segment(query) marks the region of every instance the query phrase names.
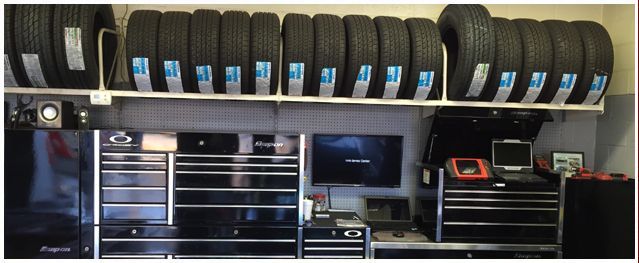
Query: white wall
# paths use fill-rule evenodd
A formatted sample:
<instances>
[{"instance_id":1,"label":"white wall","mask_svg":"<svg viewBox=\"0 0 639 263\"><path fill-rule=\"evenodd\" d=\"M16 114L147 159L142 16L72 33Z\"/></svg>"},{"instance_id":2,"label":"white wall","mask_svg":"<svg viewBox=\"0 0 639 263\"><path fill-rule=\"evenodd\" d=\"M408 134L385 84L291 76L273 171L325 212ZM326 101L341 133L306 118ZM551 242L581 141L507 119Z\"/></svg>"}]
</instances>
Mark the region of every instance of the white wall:
<instances>
[{"instance_id":1,"label":"white wall","mask_svg":"<svg viewBox=\"0 0 639 263\"><path fill-rule=\"evenodd\" d=\"M636 85L635 81L636 67L635 61L636 57L635 44L636 39L635 32L635 5L605 5L603 11L603 24L610 33L613 44L615 56L613 75L605 100L605 113L597 119L595 168L601 170L623 172L635 178L636 174L635 162L636 137L637 133L635 119L636 110L635 103Z\"/></svg>"}]
</instances>

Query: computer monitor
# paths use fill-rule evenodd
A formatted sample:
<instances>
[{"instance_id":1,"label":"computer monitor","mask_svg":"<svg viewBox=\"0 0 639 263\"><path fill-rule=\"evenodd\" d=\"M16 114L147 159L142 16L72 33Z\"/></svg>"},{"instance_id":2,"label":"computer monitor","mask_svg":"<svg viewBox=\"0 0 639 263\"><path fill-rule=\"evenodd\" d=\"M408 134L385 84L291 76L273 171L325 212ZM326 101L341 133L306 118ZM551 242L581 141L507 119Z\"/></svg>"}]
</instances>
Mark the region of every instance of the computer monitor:
<instances>
[{"instance_id":1,"label":"computer monitor","mask_svg":"<svg viewBox=\"0 0 639 263\"><path fill-rule=\"evenodd\" d=\"M403 136L353 135L331 135L315 134L313 141L312 164L312 184L322 186L353 186L376 187L400 187L401 179Z\"/></svg>"},{"instance_id":2,"label":"computer monitor","mask_svg":"<svg viewBox=\"0 0 639 263\"><path fill-rule=\"evenodd\" d=\"M380 222L384 221L401 222L412 222L411 214L410 210L409 199L405 197L366 197L365 200L366 215L367 221Z\"/></svg>"},{"instance_id":3,"label":"computer monitor","mask_svg":"<svg viewBox=\"0 0 639 263\"><path fill-rule=\"evenodd\" d=\"M509 139L503 140L494 140L492 143L492 165L495 170L522 171L520 170L532 170L533 165L532 156L532 142Z\"/></svg>"}]
</instances>

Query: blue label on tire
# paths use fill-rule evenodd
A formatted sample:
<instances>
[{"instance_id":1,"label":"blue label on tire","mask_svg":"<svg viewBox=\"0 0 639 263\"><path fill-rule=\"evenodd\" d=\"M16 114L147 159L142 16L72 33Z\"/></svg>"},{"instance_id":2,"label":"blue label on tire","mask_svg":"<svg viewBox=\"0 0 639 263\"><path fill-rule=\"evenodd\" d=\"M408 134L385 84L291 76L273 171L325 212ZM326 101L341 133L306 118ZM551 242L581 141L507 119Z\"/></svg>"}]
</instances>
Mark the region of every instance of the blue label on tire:
<instances>
[{"instance_id":1,"label":"blue label on tire","mask_svg":"<svg viewBox=\"0 0 639 263\"><path fill-rule=\"evenodd\" d=\"M196 66L196 71L198 83L198 87L201 93L214 93L214 91L212 81L213 81L212 74L212 67L209 65L204 65L202 66Z\"/></svg>"}]
</instances>

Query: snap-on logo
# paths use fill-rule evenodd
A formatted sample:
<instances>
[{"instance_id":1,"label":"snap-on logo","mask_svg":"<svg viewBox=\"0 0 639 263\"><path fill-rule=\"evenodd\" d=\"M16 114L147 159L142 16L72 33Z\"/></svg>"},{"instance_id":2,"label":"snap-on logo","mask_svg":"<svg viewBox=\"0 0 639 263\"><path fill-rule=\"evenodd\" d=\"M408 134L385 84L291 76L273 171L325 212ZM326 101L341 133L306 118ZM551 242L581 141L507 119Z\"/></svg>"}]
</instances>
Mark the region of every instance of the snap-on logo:
<instances>
[{"instance_id":1,"label":"snap-on logo","mask_svg":"<svg viewBox=\"0 0 639 263\"><path fill-rule=\"evenodd\" d=\"M62 252L63 253L67 253L71 252L71 248L67 247L54 247L42 246L40 250L41 253L53 253L53 254Z\"/></svg>"},{"instance_id":2,"label":"snap-on logo","mask_svg":"<svg viewBox=\"0 0 639 263\"><path fill-rule=\"evenodd\" d=\"M114 135L109 138L109 142L110 141L114 143L123 144L131 142L134 139L130 137L125 135Z\"/></svg>"},{"instance_id":3,"label":"snap-on logo","mask_svg":"<svg viewBox=\"0 0 639 263\"><path fill-rule=\"evenodd\" d=\"M285 145L282 143L276 143L266 142L266 143L262 141L258 141L253 145L256 147L282 147Z\"/></svg>"}]
</instances>

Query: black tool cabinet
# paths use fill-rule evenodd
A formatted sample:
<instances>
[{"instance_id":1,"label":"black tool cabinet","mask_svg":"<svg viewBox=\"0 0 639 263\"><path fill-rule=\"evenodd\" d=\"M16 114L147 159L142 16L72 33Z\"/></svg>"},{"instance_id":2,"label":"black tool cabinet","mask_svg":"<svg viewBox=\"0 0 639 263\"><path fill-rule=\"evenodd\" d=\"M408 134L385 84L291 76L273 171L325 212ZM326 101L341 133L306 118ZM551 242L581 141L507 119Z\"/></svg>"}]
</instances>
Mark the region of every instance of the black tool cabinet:
<instances>
[{"instance_id":1,"label":"black tool cabinet","mask_svg":"<svg viewBox=\"0 0 639 263\"><path fill-rule=\"evenodd\" d=\"M506 184L497 188L493 183L467 183L461 184L445 183L443 189L438 208L442 212L438 222L441 230L436 240L443 242L474 242L536 244L558 244L558 234L561 228L560 213L561 204L559 187L551 184L533 185L514 185Z\"/></svg>"},{"instance_id":2,"label":"black tool cabinet","mask_svg":"<svg viewBox=\"0 0 639 263\"><path fill-rule=\"evenodd\" d=\"M298 250L298 227L301 217L299 210L300 196L300 169L303 159L302 135L271 135L171 132L95 131L95 141L99 154L96 174L96 205L99 216L95 223L96 252L93 256L103 258L296 258Z\"/></svg>"}]
</instances>

